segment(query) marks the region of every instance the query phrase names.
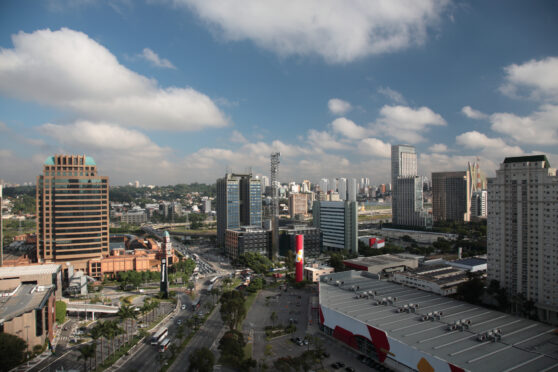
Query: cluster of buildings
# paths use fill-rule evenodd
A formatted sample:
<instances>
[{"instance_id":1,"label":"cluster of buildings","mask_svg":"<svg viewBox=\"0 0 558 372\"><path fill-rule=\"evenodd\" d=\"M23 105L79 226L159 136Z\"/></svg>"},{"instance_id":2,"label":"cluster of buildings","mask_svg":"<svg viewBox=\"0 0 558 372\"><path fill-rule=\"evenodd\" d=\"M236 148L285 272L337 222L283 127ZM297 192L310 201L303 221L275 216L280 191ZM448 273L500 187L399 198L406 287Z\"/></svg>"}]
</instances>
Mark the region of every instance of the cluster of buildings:
<instances>
[{"instance_id":1,"label":"cluster of buildings","mask_svg":"<svg viewBox=\"0 0 558 372\"><path fill-rule=\"evenodd\" d=\"M8 256L3 265L54 264L62 264L62 278L67 282L72 278L68 271L79 272L93 279L99 280L107 276L114 277L118 272L132 270L140 271L159 270L163 251L159 243L152 240L144 241L133 236L120 237L116 236L109 236L109 186L108 177L99 175L96 163L92 158L84 155L57 155L47 158L43 166L43 173L37 177L36 190L36 213L37 228L35 236L24 236L19 244L24 248L32 246L31 254ZM173 252L169 253L169 264L178 259Z\"/></svg>"}]
</instances>

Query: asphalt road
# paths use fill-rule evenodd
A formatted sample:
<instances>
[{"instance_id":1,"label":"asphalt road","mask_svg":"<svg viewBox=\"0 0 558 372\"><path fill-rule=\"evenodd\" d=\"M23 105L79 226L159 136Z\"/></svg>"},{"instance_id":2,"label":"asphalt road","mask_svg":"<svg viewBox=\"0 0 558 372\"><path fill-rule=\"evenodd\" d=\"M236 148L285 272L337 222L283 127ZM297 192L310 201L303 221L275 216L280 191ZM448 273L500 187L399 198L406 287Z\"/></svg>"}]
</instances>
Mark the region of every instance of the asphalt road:
<instances>
[{"instance_id":1,"label":"asphalt road","mask_svg":"<svg viewBox=\"0 0 558 372\"><path fill-rule=\"evenodd\" d=\"M198 348L205 347L210 348L218 358L217 351L211 348L217 342L224 325L221 319L219 310L221 305L218 305L202 327L198 331L190 341L185 349L179 355L168 371L171 372L182 372L186 370L189 364L189 357L192 351Z\"/></svg>"}]
</instances>

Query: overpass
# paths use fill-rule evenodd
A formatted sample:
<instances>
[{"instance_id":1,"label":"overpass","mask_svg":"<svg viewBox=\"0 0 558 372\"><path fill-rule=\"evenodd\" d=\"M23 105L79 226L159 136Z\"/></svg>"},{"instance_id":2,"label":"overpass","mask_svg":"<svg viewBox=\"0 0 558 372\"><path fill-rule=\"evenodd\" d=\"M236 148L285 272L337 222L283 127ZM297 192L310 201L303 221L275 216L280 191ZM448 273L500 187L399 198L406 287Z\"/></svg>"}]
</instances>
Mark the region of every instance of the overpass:
<instances>
[{"instance_id":1,"label":"overpass","mask_svg":"<svg viewBox=\"0 0 558 372\"><path fill-rule=\"evenodd\" d=\"M110 314L116 314L120 308L116 306L103 305L91 304L80 304L68 303L66 310L68 312L78 312L76 313L84 312L87 320L87 313L92 313L92 320L95 320L95 313Z\"/></svg>"}]
</instances>

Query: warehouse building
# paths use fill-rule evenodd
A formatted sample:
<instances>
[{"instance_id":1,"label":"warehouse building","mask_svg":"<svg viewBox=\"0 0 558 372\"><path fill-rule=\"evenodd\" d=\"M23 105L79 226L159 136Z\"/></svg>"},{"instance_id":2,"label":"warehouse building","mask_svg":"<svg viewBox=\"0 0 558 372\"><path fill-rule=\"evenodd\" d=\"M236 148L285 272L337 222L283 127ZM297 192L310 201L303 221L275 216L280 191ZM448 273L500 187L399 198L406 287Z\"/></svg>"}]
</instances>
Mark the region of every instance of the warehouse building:
<instances>
[{"instance_id":1,"label":"warehouse building","mask_svg":"<svg viewBox=\"0 0 558 372\"><path fill-rule=\"evenodd\" d=\"M375 279L367 272L348 271L321 276L319 284L319 306L320 330L344 342L361 353L379 360L393 369L400 370L461 372L466 370L483 372L514 371L549 371L558 369L558 336L554 328L545 324L507 314L389 282Z\"/></svg>"}]
</instances>

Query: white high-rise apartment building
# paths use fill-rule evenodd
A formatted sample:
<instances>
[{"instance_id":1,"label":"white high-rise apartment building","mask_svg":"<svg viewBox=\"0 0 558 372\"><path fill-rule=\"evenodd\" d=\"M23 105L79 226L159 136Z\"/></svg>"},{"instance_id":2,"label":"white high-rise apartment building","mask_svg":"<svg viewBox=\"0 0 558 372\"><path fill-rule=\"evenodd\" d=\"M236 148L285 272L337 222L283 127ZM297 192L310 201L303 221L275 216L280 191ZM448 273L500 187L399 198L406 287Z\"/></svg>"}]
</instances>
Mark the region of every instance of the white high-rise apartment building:
<instances>
[{"instance_id":1,"label":"white high-rise apartment building","mask_svg":"<svg viewBox=\"0 0 558 372\"><path fill-rule=\"evenodd\" d=\"M357 191L357 183L355 178L349 178L347 181L347 200L350 201L356 201Z\"/></svg>"},{"instance_id":2,"label":"white high-rise apartment building","mask_svg":"<svg viewBox=\"0 0 558 372\"><path fill-rule=\"evenodd\" d=\"M391 148L391 177L393 190L392 191L392 220L394 224L412 226L431 227L432 223L432 217L426 213L423 206L422 177L417 176L417 155L414 147L406 145L393 145Z\"/></svg>"},{"instance_id":3,"label":"white high-rise apartment building","mask_svg":"<svg viewBox=\"0 0 558 372\"><path fill-rule=\"evenodd\" d=\"M347 179L345 178L339 178L338 181L338 190L339 196L341 200L347 200Z\"/></svg>"},{"instance_id":4,"label":"white high-rise apartment building","mask_svg":"<svg viewBox=\"0 0 558 372\"><path fill-rule=\"evenodd\" d=\"M525 299L534 301L540 319L558 325L558 180L556 169L552 169L545 155L510 157L505 159L496 173L496 177L488 180L487 246L488 264L487 271L489 280L497 280L512 296L521 293Z\"/></svg>"},{"instance_id":5,"label":"white high-rise apartment building","mask_svg":"<svg viewBox=\"0 0 558 372\"><path fill-rule=\"evenodd\" d=\"M487 190L481 190L473 192L471 200L471 217L487 217Z\"/></svg>"},{"instance_id":6,"label":"white high-rise apartment building","mask_svg":"<svg viewBox=\"0 0 558 372\"><path fill-rule=\"evenodd\" d=\"M325 193L327 193L328 189L328 179L326 178L322 178L319 183L320 190Z\"/></svg>"}]
</instances>

